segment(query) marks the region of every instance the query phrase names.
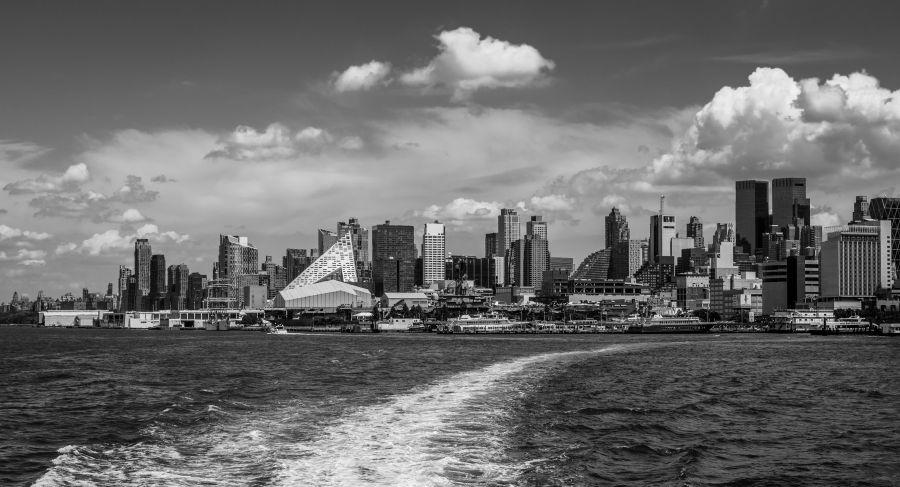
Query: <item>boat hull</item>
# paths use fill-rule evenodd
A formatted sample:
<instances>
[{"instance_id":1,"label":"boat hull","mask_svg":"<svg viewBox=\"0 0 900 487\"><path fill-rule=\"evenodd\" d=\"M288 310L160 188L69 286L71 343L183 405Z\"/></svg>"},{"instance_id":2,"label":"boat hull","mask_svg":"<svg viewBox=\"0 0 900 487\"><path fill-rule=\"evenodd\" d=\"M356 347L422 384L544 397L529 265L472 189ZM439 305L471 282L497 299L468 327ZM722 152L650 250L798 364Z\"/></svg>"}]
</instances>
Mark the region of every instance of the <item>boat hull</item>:
<instances>
[{"instance_id":1,"label":"boat hull","mask_svg":"<svg viewBox=\"0 0 900 487\"><path fill-rule=\"evenodd\" d=\"M625 333L636 334L691 334L708 333L715 323L701 323L681 324L663 324L633 325L628 327Z\"/></svg>"}]
</instances>

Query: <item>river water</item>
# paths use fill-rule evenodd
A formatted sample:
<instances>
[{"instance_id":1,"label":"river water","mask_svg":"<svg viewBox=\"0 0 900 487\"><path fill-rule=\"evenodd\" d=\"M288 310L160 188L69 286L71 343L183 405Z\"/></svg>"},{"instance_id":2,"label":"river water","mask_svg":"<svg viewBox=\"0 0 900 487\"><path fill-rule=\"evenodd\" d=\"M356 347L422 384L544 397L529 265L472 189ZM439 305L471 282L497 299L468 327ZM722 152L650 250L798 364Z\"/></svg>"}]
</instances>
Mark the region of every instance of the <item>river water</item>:
<instances>
[{"instance_id":1,"label":"river water","mask_svg":"<svg viewBox=\"0 0 900 487\"><path fill-rule=\"evenodd\" d=\"M284 336L239 332L174 332L0 327L0 485L163 485L167 486L396 485L899 485L900 466L900 340L887 337L822 337L751 334L656 336L598 335L482 336L301 334Z\"/></svg>"}]
</instances>

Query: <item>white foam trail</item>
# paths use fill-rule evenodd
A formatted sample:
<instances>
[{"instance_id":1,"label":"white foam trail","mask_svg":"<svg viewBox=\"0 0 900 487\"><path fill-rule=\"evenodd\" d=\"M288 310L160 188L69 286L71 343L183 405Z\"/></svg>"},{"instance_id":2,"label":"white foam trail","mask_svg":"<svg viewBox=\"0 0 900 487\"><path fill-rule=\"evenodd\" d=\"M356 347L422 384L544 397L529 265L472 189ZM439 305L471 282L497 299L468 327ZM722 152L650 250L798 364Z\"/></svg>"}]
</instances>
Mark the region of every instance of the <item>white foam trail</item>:
<instances>
[{"instance_id":1,"label":"white foam trail","mask_svg":"<svg viewBox=\"0 0 900 487\"><path fill-rule=\"evenodd\" d=\"M297 445L294 453L282 452L296 458L282 460L282 471L276 483L284 485L315 485L319 486L358 485L420 486L465 483L501 483L514 481L520 466L501 461L506 439L500 420L508 411L509 403L524 394L521 388L529 386L528 380L544 375L552 367L581 356L620 350L624 346L613 346L592 351L549 353L496 364L478 370L460 373L415 392L396 397L387 403L361 408L325 429L318 439L310 443Z\"/></svg>"}]
</instances>

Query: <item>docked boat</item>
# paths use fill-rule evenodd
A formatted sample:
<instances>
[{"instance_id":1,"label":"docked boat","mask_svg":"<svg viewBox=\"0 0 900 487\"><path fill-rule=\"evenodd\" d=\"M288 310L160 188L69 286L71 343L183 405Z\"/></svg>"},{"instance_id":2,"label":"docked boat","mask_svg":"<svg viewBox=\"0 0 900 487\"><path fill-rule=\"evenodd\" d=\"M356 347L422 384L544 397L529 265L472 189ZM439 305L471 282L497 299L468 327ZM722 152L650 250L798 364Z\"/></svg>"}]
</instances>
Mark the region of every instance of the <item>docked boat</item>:
<instances>
[{"instance_id":1,"label":"docked boat","mask_svg":"<svg viewBox=\"0 0 900 487\"><path fill-rule=\"evenodd\" d=\"M508 318L493 314L488 315L463 315L458 318L450 319L444 327L444 331L450 333L507 333L524 332L531 323L523 321L513 321Z\"/></svg>"},{"instance_id":2,"label":"docked boat","mask_svg":"<svg viewBox=\"0 0 900 487\"><path fill-rule=\"evenodd\" d=\"M373 331L380 332L425 332L425 327L421 320L417 318L392 318L388 320L377 321L374 325Z\"/></svg>"},{"instance_id":3,"label":"docked boat","mask_svg":"<svg viewBox=\"0 0 900 487\"><path fill-rule=\"evenodd\" d=\"M666 316L658 313L648 319L645 319L638 323L629 325L625 333L641 334L680 333L707 333L716 324L712 322L701 322L699 318L695 316L678 316L672 315Z\"/></svg>"},{"instance_id":4,"label":"docked boat","mask_svg":"<svg viewBox=\"0 0 900 487\"><path fill-rule=\"evenodd\" d=\"M280 324L276 324L271 326L270 325L268 333L266 334L277 335L283 335L288 334L288 332L284 326L285 325Z\"/></svg>"},{"instance_id":5,"label":"docked boat","mask_svg":"<svg viewBox=\"0 0 900 487\"><path fill-rule=\"evenodd\" d=\"M810 335L842 335L867 334L872 332L872 328L869 323L859 316L852 316L850 317L836 319L827 323L822 327L809 330Z\"/></svg>"}]
</instances>

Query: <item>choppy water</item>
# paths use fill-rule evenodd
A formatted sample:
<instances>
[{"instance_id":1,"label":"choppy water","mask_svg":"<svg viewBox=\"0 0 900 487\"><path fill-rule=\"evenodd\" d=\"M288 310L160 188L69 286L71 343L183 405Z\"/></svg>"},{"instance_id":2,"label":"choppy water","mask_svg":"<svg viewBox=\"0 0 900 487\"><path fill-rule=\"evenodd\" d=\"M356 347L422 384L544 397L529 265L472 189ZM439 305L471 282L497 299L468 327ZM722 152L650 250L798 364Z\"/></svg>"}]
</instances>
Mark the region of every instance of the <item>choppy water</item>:
<instances>
[{"instance_id":1,"label":"choppy water","mask_svg":"<svg viewBox=\"0 0 900 487\"><path fill-rule=\"evenodd\" d=\"M324 335L268 336L263 334L0 328L0 485L416 485L899 485L900 469L900 340L888 338L745 335L650 337L612 335L481 337L418 335Z\"/></svg>"}]
</instances>

